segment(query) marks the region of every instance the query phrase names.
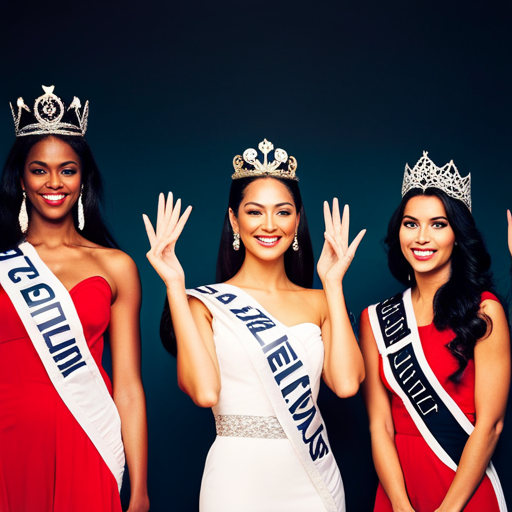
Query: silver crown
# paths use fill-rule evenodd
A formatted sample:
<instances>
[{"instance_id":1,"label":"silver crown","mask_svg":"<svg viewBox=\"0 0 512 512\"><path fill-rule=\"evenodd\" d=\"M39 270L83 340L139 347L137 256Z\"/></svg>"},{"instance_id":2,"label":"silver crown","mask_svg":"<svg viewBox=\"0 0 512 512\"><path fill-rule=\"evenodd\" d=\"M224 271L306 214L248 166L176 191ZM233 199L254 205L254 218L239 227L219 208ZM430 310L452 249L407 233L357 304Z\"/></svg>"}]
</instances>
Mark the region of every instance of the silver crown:
<instances>
[{"instance_id":1,"label":"silver crown","mask_svg":"<svg viewBox=\"0 0 512 512\"><path fill-rule=\"evenodd\" d=\"M295 172L297 168L297 160L292 156L289 157L285 150L278 148L274 151L274 161L268 162L268 153L274 149L274 145L265 138L258 146L259 150L263 153L264 157L263 164L257 159L258 154L256 150L251 148L245 150L242 157L241 155L234 156L233 165L236 172L232 175L232 179L237 179L246 177L265 176L269 176L295 180L298 181L298 177L296 177ZM282 164L288 163L287 169L279 168ZM253 168L244 168L244 162L250 165Z\"/></svg>"},{"instance_id":2,"label":"silver crown","mask_svg":"<svg viewBox=\"0 0 512 512\"><path fill-rule=\"evenodd\" d=\"M402 188L402 197L412 189L418 188L424 191L428 188L436 188L443 191L452 198L462 201L468 208L471 212L471 175L462 178L452 160L442 167L437 167L428 157L428 152L425 151L412 170L406 163Z\"/></svg>"},{"instance_id":3,"label":"silver crown","mask_svg":"<svg viewBox=\"0 0 512 512\"><path fill-rule=\"evenodd\" d=\"M17 115L11 103L10 105L14 120L16 136L56 134L84 136L87 128L87 122L90 102L86 101L85 105L80 115L81 104L79 99L75 97L67 109L61 99L53 93L55 86L42 86L45 93L36 99L34 105L32 114L21 96L17 101L18 110ZM29 124L21 123L22 127L20 129L20 123L23 113L24 119L28 116L23 111L27 112L33 116L30 120ZM73 108L74 112L70 112Z\"/></svg>"}]
</instances>

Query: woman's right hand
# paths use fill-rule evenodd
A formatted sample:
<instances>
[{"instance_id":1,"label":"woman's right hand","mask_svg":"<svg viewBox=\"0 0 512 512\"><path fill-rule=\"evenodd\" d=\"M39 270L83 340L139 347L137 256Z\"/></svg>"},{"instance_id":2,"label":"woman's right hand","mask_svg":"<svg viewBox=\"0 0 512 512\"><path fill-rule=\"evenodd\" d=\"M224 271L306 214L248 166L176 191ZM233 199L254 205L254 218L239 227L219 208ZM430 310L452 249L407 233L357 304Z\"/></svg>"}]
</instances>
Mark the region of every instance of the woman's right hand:
<instances>
[{"instance_id":1,"label":"woman's right hand","mask_svg":"<svg viewBox=\"0 0 512 512\"><path fill-rule=\"evenodd\" d=\"M173 196L170 191L166 202L163 193L159 195L157 220L156 225L156 233L147 215L143 214L143 218L151 248L146 254L149 261L168 287L173 283L178 282L184 284L184 271L176 255L175 250L176 243L185 225L192 210L192 206L188 206L184 213L180 217L181 203L179 198L173 208Z\"/></svg>"}]
</instances>

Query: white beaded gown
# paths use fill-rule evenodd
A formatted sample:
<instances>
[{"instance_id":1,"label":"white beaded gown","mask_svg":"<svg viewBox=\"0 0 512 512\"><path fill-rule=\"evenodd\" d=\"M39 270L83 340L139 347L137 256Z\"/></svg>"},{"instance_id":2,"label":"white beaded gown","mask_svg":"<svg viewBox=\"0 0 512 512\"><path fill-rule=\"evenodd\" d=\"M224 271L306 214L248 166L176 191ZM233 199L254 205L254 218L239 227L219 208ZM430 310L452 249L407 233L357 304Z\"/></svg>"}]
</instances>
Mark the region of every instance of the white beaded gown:
<instances>
[{"instance_id":1,"label":"white beaded gown","mask_svg":"<svg viewBox=\"0 0 512 512\"><path fill-rule=\"evenodd\" d=\"M200 512L326 512L326 508L316 489L305 470L290 441L284 436L263 386L245 349L232 332L213 316L214 339L221 373L221 390L219 402L213 409L217 424L217 433L226 432L231 435L218 435L208 454L203 475L200 496ZM318 394L323 363L324 351L320 328L313 323L303 323L288 329L291 343L301 343L308 358L304 362L307 367L315 402ZM235 437L246 435L258 435L257 432L268 437Z\"/></svg>"}]
</instances>

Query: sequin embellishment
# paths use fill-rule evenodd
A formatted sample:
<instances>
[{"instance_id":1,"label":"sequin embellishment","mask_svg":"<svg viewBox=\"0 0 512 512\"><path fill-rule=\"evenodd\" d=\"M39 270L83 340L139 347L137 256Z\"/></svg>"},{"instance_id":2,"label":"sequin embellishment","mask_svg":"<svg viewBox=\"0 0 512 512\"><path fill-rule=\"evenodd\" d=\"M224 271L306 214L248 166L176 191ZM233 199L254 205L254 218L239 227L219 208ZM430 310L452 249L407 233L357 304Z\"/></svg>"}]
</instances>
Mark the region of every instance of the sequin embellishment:
<instances>
[{"instance_id":1,"label":"sequin embellishment","mask_svg":"<svg viewBox=\"0 0 512 512\"><path fill-rule=\"evenodd\" d=\"M218 436L254 438L273 439L286 439L287 437L283 429L278 420L275 416L261 416L239 415L215 415L216 429Z\"/></svg>"}]
</instances>

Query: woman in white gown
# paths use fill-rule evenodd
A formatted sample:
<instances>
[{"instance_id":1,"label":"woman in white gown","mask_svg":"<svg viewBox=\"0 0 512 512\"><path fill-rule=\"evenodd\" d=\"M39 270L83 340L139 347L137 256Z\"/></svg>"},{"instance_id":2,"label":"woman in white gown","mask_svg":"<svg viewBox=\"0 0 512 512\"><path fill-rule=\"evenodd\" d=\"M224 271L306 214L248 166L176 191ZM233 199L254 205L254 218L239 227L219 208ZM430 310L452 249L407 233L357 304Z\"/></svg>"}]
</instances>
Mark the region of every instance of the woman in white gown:
<instances>
[{"instance_id":1,"label":"woman in white gown","mask_svg":"<svg viewBox=\"0 0 512 512\"><path fill-rule=\"evenodd\" d=\"M342 281L363 235L363 231L348 245L348 206L341 221L338 201L334 199L332 215L328 203L324 205L326 229L324 246L317 268L324 290L312 290L313 258L307 223L295 173L297 161L265 140L259 145L263 158L253 148L234 158L235 170L217 264L217 284L186 290L183 270L175 254L175 245L192 209L188 207L180 218L180 199L174 206L171 193L167 201L160 195L156 232L146 215L144 219L151 247L147 257L166 284L171 318L163 322L165 336L177 345L178 384L198 406L212 407L216 419L217 437L208 455L201 487L200 512L345 512L343 485L316 402L321 377L339 397L354 396L364 376L363 360L351 327L343 295Z\"/></svg>"}]
</instances>

